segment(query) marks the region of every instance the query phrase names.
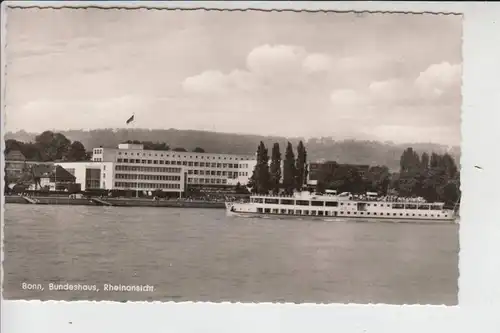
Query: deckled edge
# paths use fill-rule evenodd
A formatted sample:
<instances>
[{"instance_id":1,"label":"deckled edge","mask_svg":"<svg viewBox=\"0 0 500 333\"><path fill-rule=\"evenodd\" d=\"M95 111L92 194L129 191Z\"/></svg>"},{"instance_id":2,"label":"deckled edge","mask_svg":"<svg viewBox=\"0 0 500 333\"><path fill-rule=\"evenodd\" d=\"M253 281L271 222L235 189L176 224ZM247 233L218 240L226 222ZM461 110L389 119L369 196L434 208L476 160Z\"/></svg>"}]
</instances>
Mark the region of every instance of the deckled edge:
<instances>
[{"instance_id":1,"label":"deckled edge","mask_svg":"<svg viewBox=\"0 0 500 333\"><path fill-rule=\"evenodd\" d=\"M50 10L67 9L82 10L93 9L126 10L140 10L223 11L244 12L248 11L271 12L291 12L359 14L382 14L439 15L462 16L461 34L462 38L462 50L461 55L463 68L463 59L464 37L463 29L464 11L445 11L381 10L362 9L363 5L371 6L365 2L348 2L334 3L335 6L359 7L354 9L325 9L320 7L332 4L323 2L307 3L308 6L318 6L318 9L306 9L294 8L304 6L304 2L280 2L253 3L249 6L241 6L246 2L207 2L202 6L203 1L191 3L187 2L177 3L177 1L167 2L132 1L126 2L110 1L106 2L96 1L45 1L38 4L34 1L4 1L1 5L1 44L2 49L1 56L1 110L0 117L1 155L1 177L0 181L2 191L1 196L1 252L0 256L2 268L1 273L1 302L5 300L23 303L61 304L95 304L135 304L186 305L190 304L263 306L267 305L304 307L319 306L327 307L372 308L376 307L397 308L417 308L421 307L444 308L451 309L460 307L460 250L459 255L458 304L454 305L436 304L400 304L378 303L306 303L284 302L265 302L201 301L187 301L183 302L167 301L125 301L103 300L43 300L3 299L3 285L4 273L3 269L4 253L4 223L5 201L3 188L4 184L5 142L4 138L5 118L5 95L7 76L6 48L7 26L8 19L7 10L12 9L29 9ZM419 3L409 3L410 5L399 3L384 3L388 7L417 7ZM463 70L461 92L462 97L461 122L463 111ZM273 8L274 5L283 6L289 8ZM463 161L463 154L461 154L461 163Z\"/></svg>"}]
</instances>

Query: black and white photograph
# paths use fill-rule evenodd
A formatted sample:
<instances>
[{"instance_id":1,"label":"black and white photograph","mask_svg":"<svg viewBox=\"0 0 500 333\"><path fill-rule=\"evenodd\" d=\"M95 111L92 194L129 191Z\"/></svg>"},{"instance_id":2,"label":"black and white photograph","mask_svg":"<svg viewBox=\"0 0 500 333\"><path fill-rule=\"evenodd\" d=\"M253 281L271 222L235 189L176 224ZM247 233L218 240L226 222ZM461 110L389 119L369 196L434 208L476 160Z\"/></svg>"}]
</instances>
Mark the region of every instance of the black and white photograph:
<instances>
[{"instance_id":1,"label":"black and white photograph","mask_svg":"<svg viewBox=\"0 0 500 333\"><path fill-rule=\"evenodd\" d=\"M8 8L5 55L4 182L3 296L6 300L211 302L256 303L327 303L458 305L462 90L462 14L381 12L226 10L188 9Z\"/></svg>"}]
</instances>

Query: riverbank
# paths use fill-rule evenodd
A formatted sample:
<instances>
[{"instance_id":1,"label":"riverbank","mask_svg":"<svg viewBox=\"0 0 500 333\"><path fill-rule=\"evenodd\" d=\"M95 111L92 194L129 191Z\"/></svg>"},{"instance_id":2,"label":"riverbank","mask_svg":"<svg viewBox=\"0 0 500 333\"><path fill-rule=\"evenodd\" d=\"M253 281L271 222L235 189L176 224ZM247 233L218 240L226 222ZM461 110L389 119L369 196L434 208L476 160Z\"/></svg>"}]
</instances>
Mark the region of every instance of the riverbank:
<instances>
[{"instance_id":1,"label":"riverbank","mask_svg":"<svg viewBox=\"0 0 500 333\"><path fill-rule=\"evenodd\" d=\"M56 197L37 197L30 197L37 200L36 204L47 205L75 205L102 206L137 207L165 207L188 208L215 208L220 209L225 208L224 202L217 202L194 200L193 201L172 199L170 200L158 200L135 198L82 198ZM21 196L5 196L5 204L35 204Z\"/></svg>"}]
</instances>

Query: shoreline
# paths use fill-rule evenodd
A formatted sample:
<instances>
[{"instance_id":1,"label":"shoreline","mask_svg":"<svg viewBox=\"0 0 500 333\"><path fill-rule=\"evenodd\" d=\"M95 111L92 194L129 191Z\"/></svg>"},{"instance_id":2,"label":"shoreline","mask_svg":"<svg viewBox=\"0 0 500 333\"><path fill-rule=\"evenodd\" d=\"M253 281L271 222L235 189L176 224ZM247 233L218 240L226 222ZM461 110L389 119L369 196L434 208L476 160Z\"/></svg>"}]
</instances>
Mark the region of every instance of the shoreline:
<instances>
[{"instance_id":1,"label":"shoreline","mask_svg":"<svg viewBox=\"0 0 500 333\"><path fill-rule=\"evenodd\" d=\"M225 202L196 201L172 200L161 200L126 198L79 198L57 197L31 197L39 201L35 203L30 202L21 196L11 196L5 195L5 204L18 204L41 205L68 205L91 206L102 206L125 207L149 207L180 208L202 208L225 209Z\"/></svg>"}]
</instances>

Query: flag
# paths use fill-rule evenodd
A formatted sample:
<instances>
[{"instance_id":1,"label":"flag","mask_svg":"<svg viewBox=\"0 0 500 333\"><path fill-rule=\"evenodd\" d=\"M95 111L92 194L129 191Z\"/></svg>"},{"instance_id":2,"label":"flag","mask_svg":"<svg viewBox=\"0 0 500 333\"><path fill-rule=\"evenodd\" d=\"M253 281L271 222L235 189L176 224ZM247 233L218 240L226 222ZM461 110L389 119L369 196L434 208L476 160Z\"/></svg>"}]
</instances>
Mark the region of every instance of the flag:
<instances>
[{"instance_id":1,"label":"flag","mask_svg":"<svg viewBox=\"0 0 500 333\"><path fill-rule=\"evenodd\" d=\"M127 125L132 122L134 121L134 115L132 115L126 122Z\"/></svg>"}]
</instances>

